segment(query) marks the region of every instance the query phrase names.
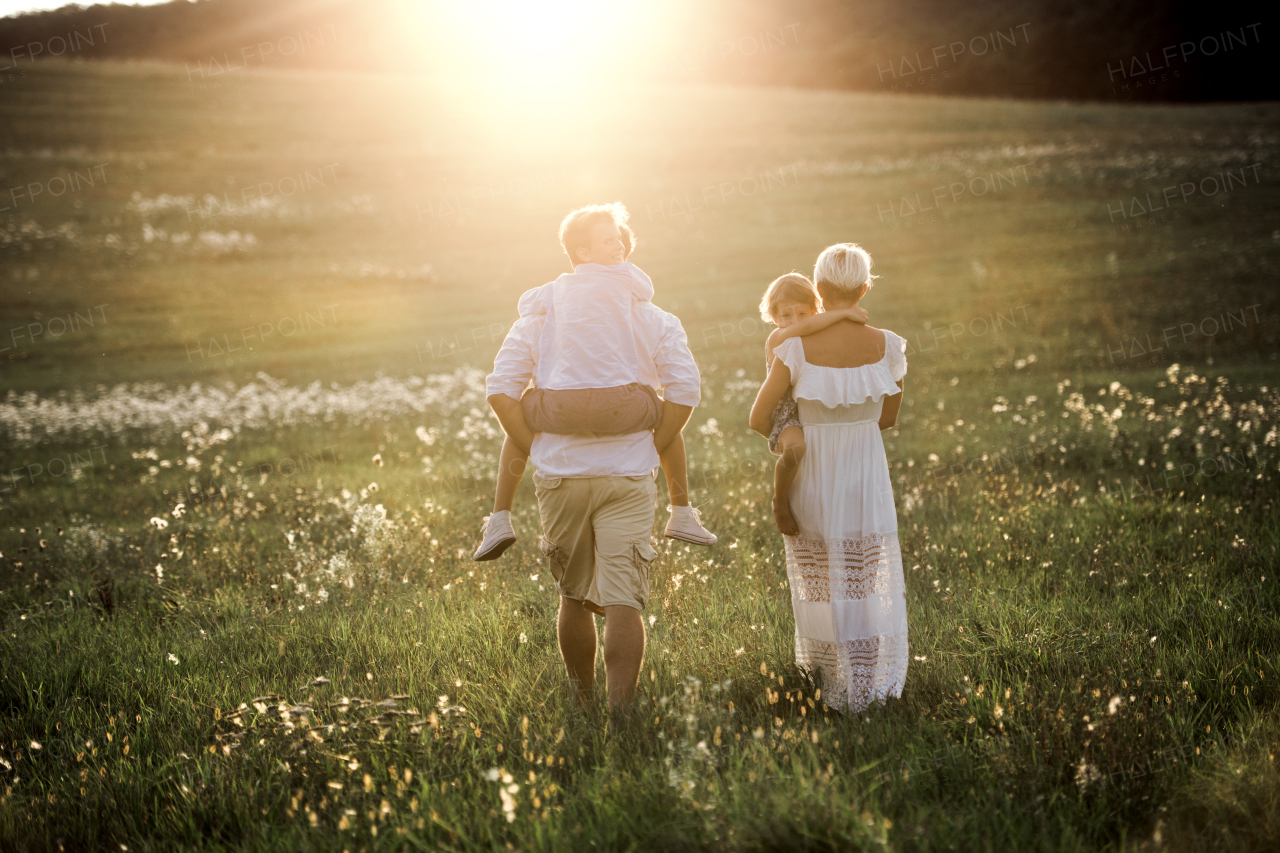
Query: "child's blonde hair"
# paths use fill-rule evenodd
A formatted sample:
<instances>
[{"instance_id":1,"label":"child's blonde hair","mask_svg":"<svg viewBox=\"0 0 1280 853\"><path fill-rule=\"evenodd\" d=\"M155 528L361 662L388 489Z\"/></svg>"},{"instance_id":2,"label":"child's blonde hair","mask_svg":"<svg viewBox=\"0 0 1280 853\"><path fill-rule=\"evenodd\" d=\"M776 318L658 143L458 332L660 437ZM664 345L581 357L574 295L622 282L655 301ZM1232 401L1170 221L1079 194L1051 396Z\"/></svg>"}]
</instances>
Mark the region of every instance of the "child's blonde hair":
<instances>
[{"instance_id":1,"label":"child's blonde hair","mask_svg":"<svg viewBox=\"0 0 1280 853\"><path fill-rule=\"evenodd\" d=\"M621 202L605 204L588 205L573 211L566 216L560 225L559 236L562 247L574 266L582 262L576 256L577 248L589 248L592 228L599 223L611 223L617 225L621 231L626 255L635 249L635 237L628 225L629 212Z\"/></svg>"},{"instance_id":2,"label":"child's blonde hair","mask_svg":"<svg viewBox=\"0 0 1280 853\"><path fill-rule=\"evenodd\" d=\"M784 302L794 302L811 305L817 310L821 308L821 298L813 282L802 274L792 272L776 278L767 288L760 304L760 313L765 322L776 324L776 307Z\"/></svg>"}]
</instances>

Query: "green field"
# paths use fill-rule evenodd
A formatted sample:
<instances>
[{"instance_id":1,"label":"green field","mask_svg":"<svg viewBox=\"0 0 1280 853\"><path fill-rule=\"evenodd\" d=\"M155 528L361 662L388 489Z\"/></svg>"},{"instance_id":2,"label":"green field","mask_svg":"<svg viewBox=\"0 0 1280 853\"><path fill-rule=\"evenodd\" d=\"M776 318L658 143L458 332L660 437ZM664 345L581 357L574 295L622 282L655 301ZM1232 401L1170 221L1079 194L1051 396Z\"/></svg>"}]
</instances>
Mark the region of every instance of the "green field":
<instances>
[{"instance_id":1,"label":"green field","mask_svg":"<svg viewBox=\"0 0 1280 853\"><path fill-rule=\"evenodd\" d=\"M0 847L7 849L523 849L1266 850L1280 845L1280 625L1277 621L1280 199L1280 111L1275 104L1133 107L698 87L621 90L586 104L476 101L411 77L263 73L213 85L170 66L44 63L0 92L0 497ZM658 305L681 317L704 377L703 401L686 431L695 501L721 544L704 551L661 539L638 714L620 728L572 707L554 639L555 590L536 546L537 512L527 480L516 503L517 545L495 564L469 560L493 485L500 433L483 400L483 380L521 294L566 269L554 235L562 214L583 203L626 202ZM768 515L773 457L745 421L764 369L759 295L774 276L810 267L823 246L849 239L869 249L880 278L864 303L874 323L909 339L904 410L885 440L897 493L913 651L904 696L851 719L828 714L793 661L793 628L781 540Z\"/></svg>"}]
</instances>

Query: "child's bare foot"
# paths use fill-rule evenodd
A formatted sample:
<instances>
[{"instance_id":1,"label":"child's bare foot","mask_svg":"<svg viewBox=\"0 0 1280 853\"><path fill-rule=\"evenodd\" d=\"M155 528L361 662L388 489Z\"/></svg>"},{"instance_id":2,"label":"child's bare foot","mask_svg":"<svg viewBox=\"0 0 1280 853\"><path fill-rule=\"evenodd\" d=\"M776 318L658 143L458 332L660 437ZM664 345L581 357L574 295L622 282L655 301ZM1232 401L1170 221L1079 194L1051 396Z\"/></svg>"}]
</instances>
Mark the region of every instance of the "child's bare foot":
<instances>
[{"instance_id":1,"label":"child's bare foot","mask_svg":"<svg viewBox=\"0 0 1280 853\"><path fill-rule=\"evenodd\" d=\"M798 525L791 513L788 500L779 498L775 496L772 501L772 509L777 527L783 535L792 536L798 535L799 531Z\"/></svg>"}]
</instances>

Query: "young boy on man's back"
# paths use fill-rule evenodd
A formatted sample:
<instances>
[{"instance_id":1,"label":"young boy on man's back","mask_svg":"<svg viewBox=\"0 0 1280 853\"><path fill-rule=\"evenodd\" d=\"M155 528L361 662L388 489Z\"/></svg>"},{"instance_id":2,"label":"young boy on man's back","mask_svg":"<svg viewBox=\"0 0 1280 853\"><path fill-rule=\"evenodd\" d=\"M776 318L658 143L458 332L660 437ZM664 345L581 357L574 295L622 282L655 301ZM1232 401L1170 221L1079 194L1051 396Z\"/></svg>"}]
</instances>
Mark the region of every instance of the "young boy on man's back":
<instances>
[{"instance_id":1,"label":"young boy on man's back","mask_svg":"<svg viewBox=\"0 0 1280 853\"><path fill-rule=\"evenodd\" d=\"M505 432L493 512L485 520L482 543L472 557L478 561L497 559L516 539L509 514L535 433L620 435L658 429L663 407L654 389L640 380L638 358L630 321L633 303L652 300L653 286L647 275L626 260L635 243L627 222L629 214L621 204L585 206L569 214L561 224L560 241L575 271L525 293L520 300L520 316L544 314L542 359L555 359L541 371L549 387L527 389L519 404L496 410ZM690 506L683 437L678 433L666 446L656 448L667 479L672 514L665 531L667 537L702 545L713 545L717 538L702 527L698 511Z\"/></svg>"}]
</instances>

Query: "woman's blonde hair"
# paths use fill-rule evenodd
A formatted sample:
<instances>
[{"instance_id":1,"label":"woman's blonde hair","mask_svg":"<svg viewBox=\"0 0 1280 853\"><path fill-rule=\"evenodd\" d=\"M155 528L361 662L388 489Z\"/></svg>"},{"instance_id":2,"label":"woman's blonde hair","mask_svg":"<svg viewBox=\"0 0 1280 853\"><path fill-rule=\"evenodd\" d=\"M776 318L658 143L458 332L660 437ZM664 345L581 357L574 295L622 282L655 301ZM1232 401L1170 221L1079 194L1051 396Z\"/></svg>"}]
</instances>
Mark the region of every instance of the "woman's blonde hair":
<instances>
[{"instance_id":1,"label":"woman's blonde hair","mask_svg":"<svg viewBox=\"0 0 1280 853\"><path fill-rule=\"evenodd\" d=\"M870 287L877 276L871 274L872 260L869 254L855 243L842 243L827 247L819 256L814 267L814 281L819 285L826 285L841 294L851 297L864 285Z\"/></svg>"},{"instance_id":2,"label":"woman's blonde hair","mask_svg":"<svg viewBox=\"0 0 1280 853\"><path fill-rule=\"evenodd\" d=\"M821 307L821 298L813 282L802 274L791 272L776 279L768 286L760 304L761 316L765 322L776 324L776 307L783 302L794 302L811 305L817 310Z\"/></svg>"}]
</instances>

